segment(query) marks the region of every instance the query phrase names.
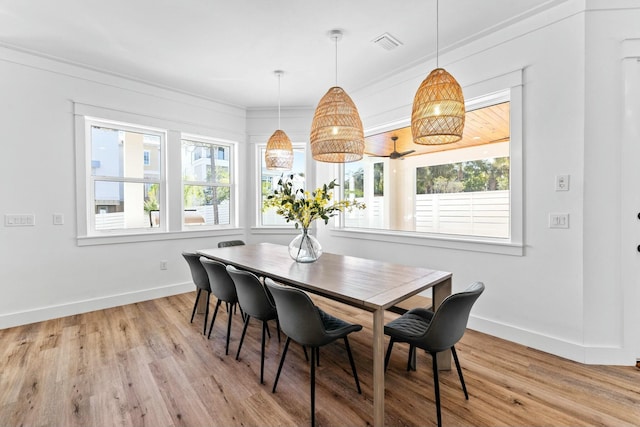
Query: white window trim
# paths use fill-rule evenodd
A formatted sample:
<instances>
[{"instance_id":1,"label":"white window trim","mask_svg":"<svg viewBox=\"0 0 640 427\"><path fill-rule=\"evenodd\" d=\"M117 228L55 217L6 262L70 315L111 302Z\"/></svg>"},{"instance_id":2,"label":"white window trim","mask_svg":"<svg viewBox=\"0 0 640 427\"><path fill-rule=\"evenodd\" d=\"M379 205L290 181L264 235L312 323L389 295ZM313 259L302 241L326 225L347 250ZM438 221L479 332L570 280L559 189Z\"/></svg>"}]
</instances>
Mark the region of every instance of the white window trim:
<instances>
[{"instance_id":1,"label":"white window trim","mask_svg":"<svg viewBox=\"0 0 640 427\"><path fill-rule=\"evenodd\" d=\"M510 238L506 239L451 235L358 228L343 228L343 215L330 229L330 233L337 237L363 239L451 249L483 252L519 256L524 255L524 250L523 173L523 70L517 70L510 73L465 87L464 91L467 110L477 109L481 106L498 103L507 91L510 104L510 218ZM410 119L405 119L365 130L365 134L370 135L387 131L410 125ZM344 176L344 167L340 166L339 176Z\"/></svg>"},{"instance_id":2,"label":"white window trim","mask_svg":"<svg viewBox=\"0 0 640 427\"><path fill-rule=\"evenodd\" d=\"M182 230L182 203L169 203L169 195L178 193L181 200L182 183L180 158L182 133L175 130L166 131L164 155L161 159L165 172L164 176L179 177L163 182L166 194L160 194L162 202L161 208L165 209L163 225L159 229L137 230L126 233L93 235L89 234L88 207L87 203L91 203L88 193L91 154L88 149L85 120L89 118L98 118L100 122L132 123L135 128L170 129L195 129L193 124L103 107L77 102L73 102L74 111L76 190L76 242L78 246L86 246L197 238L202 238L235 235L241 230L237 213L238 185L237 181L232 189L235 201L232 205L233 213L233 224L224 228L188 230ZM215 140L235 146L233 153L237 153L238 142L215 137ZM238 156L232 158L234 174L237 169ZM168 159L179 159L169 163Z\"/></svg>"},{"instance_id":3,"label":"white window trim","mask_svg":"<svg viewBox=\"0 0 640 427\"><path fill-rule=\"evenodd\" d=\"M165 152L167 135L165 130L146 126L87 116L83 116L80 120L84 123L84 142L85 154L83 167L85 174L85 187L84 192L86 201L83 212L83 216L86 227L86 236L98 237L100 236L129 235L151 233L158 233L166 230L166 226L162 225L157 228L138 228L107 230L96 230L91 207L93 206L95 186L95 181L108 181L128 183L159 183L160 218L166 218L166 199L165 172L166 156ZM90 149L91 129L93 125L100 126L109 126L115 129L134 132L145 132L159 137L161 142L160 179L138 179L123 177L93 176L91 170L91 158L92 154Z\"/></svg>"},{"instance_id":4,"label":"white window trim","mask_svg":"<svg viewBox=\"0 0 640 427\"><path fill-rule=\"evenodd\" d=\"M180 139L180 153L182 153L182 140L200 142L213 145L221 145L229 147L229 184L219 183L214 184L198 181L186 181L182 180L182 173L180 173L180 197L182 210L180 216L182 231L236 229L238 221L237 214L237 186L235 179L237 148L237 143L233 141L186 133L182 133ZM185 210L183 193L184 189L184 185L190 185L196 185L218 187L226 187L230 189L230 205L229 220L230 224L194 225L189 225L184 223L184 214ZM182 166L182 158L180 158L180 170Z\"/></svg>"}]
</instances>

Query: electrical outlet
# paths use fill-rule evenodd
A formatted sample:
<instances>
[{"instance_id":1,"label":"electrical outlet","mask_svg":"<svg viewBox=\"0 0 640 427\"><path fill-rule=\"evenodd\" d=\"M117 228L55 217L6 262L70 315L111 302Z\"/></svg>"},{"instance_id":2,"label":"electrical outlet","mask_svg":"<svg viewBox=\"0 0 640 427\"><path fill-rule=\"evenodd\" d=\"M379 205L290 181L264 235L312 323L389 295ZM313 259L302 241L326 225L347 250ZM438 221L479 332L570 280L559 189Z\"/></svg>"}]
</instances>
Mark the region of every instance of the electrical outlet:
<instances>
[{"instance_id":1,"label":"electrical outlet","mask_svg":"<svg viewBox=\"0 0 640 427\"><path fill-rule=\"evenodd\" d=\"M569 191L569 179L570 179L569 175L557 175L556 177L556 181L555 190L558 191Z\"/></svg>"},{"instance_id":2,"label":"electrical outlet","mask_svg":"<svg viewBox=\"0 0 640 427\"><path fill-rule=\"evenodd\" d=\"M161 262L160 260L160 270L167 270L167 262L166 260L162 260Z\"/></svg>"}]
</instances>

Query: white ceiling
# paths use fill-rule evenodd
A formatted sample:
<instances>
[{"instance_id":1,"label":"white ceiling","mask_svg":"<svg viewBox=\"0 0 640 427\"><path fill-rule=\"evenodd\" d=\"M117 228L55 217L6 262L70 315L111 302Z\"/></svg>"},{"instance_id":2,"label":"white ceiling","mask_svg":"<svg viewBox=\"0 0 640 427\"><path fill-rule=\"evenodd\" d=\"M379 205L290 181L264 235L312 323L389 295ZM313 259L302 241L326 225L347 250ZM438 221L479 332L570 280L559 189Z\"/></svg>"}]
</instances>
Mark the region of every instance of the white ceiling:
<instances>
[{"instance_id":1,"label":"white ceiling","mask_svg":"<svg viewBox=\"0 0 640 427\"><path fill-rule=\"evenodd\" d=\"M331 29L341 29L345 35L338 44L338 84L349 93L434 56L436 44L436 0L119 0L0 0L0 45L26 51L214 100L249 108L272 107L278 103L278 81L272 72L278 68L285 71L281 81L281 106L315 106L324 93L335 84L336 64L335 45L328 35ZM555 6L567 0L439 0L439 44L441 52ZM404 44L391 52L375 45L371 41L386 31Z\"/></svg>"}]
</instances>

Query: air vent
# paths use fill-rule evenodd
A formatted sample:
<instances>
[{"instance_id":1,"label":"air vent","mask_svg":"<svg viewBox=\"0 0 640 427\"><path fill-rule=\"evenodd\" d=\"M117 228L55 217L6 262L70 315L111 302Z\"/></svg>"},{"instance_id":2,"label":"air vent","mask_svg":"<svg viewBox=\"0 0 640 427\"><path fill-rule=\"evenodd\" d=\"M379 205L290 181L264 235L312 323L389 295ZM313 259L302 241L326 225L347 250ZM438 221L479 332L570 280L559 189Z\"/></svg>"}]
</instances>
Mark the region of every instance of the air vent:
<instances>
[{"instance_id":1,"label":"air vent","mask_svg":"<svg viewBox=\"0 0 640 427\"><path fill-rule=\"evenodd\" d=\"M388 33L385 33L372 40L372 42L377 45L380 46L386 50L392 50L404 44Z\"/></svg>"}]
</instances>

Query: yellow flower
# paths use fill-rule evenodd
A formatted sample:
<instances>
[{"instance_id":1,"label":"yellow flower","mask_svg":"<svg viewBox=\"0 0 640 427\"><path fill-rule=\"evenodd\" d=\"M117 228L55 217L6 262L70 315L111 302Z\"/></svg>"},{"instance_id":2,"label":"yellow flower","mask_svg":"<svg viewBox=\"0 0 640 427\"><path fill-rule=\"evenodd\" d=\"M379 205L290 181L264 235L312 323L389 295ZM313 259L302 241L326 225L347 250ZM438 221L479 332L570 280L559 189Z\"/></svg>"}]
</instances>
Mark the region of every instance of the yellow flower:
<instances>
[{"instance_id":1,"label":"yellow flower","mask_svg":"<svg viewBox=\"0 0 640 427\"><path fill-rule=\"evenodd\" d=\"M278 214L284 217L287 222L294 221L296 229L300 226L306 229L310 226L312 222L318 219L323 219L326 225L330 218L345 210L351 211L353 208L362 209L366 208L364 203L346 200L340 200L330 203L333 199L333 189L338 186L335 179L312 192L294 188L293 181L294 176L290 175L288 178L279 180L277 188L272 191L265 199L263 203L263 212L274 207Z\"/></svg>"}]
</instances>

